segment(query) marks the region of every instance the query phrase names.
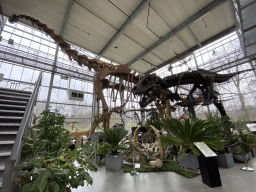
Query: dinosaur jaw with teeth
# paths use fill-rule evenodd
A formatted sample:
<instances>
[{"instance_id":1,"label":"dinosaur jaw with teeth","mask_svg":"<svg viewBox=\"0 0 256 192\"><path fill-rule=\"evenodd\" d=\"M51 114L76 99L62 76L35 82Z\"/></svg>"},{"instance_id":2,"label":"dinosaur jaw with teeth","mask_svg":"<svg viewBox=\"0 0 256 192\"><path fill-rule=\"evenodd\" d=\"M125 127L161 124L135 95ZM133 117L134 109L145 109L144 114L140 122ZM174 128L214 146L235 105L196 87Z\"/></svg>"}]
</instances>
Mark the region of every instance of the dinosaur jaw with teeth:
<instances>
[{"instance_id":1,"label":"dinosaur jaw with teeth","mask_svg":"<svg viewBox=\"0 0 256 192\"><path fill-rule=\"evenodd\" d=\"M134 95L136 99L137 96L141 96L141 101L140 99L139 104L141 107L145 107L147 106L153 101L157 98L153 96L149 93L150 94L139 93L135 93Z\"/></svg>"}]
</instances>

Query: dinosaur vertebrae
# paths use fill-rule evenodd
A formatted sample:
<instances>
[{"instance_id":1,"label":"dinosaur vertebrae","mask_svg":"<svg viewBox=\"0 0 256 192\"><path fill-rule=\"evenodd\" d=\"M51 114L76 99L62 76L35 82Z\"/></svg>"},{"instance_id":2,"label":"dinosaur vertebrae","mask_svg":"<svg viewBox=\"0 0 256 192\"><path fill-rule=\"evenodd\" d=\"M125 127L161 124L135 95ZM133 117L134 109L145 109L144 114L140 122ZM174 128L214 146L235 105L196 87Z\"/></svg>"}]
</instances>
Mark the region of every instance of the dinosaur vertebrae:
<instances>
[{"instance_id":1,"label":"dinosaur vertebrae","mask_svg":"<svg viewBox=\"0 0 256 192\"><path fill-rule=\"evenodd\" d=\"M13 14L9 19L9 22L12 23L16 22L20 19L18 18L26 19L27 21L31 21L32 24L37 26L39 29L43 31L52 38L55 42L55 43L59 45L62 51L66 53L69 57L70 60L74 60L77 61L78 65L83 66L81 65L86 65L91 71L91 67L92 68L97 71L105 66L111 67L109 65L109 64L99 60L95 59L87 59L89 58L85 55L79 55L77 50L71 49L71 47L69 43L65 42L62 36L54 34L54 30L48 28L47 25L42 23L38 20L26 15L17 15Z\"/></svg>"},{"instance_id":2,"label":"dinosaur vertebrae","mask_svg":"<svg viewBox=\"0 0 256 192\"><path fill-rule=\"evenodd\" d=\"M17 15L13 14L9 19L9 22L12 23L17 22L20 18L25 19L30 22L48 35L54 40L56 44L58 44L62 51L66 53L69 57L70 61L71 60L77 61L78 65L80 66L84 65L88 67L90 71L92 67L97 73L103 69L104 69L108 68L107 73L110 71L114 73L118 73L118 76L122 76L124 74L130 73L128 66L124 65L121 69L117 70L118 66L112 65L97 59L90 59L85 55L79 55L77 50L71 49L71 48L70 44L65 41L61 35L58 35L54 34L54 30L47 27L47 25L42 23L38 20L26 15ZM136 81L134 83L138 82L140 77L133 77L132 81ZM124 77L124 80L128 80L128 77Z\"/></svg>"}]
</instances>

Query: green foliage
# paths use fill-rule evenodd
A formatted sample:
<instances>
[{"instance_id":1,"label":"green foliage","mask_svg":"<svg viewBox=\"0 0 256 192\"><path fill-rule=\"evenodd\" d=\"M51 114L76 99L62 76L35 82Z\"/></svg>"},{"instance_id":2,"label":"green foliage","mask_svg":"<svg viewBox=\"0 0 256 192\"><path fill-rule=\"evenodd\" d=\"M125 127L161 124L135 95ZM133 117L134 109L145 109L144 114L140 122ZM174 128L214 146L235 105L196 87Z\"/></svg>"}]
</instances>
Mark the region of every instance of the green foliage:
<instances>
[{"instance_id":1,"label":"green foliage","mask_svg":"<svg viewBox=\"0 0 256 192\"><path fill-rule=\"evenodd\" d=\"M165 146L169 146L173 145L177 147L179 147L180 145L179 158L181 158L184 156L186 152L191 151L196 155L200 155L200 151L198 150L194 144L194 142L205 142L210 148L215 150L219 150L223 149L224 145L220 140L219 136L222 132L222 129L220 127L210 123L202 120L198 120L191 123L189 119L188 118L185 122L175 119L165 119L163 120L164 126L165 126L171 130L171 133L167 135L161 135L160 138L163 143Z\"/></svg>"},{"instance_id":2,"label":"green foliage","mask_svg":"<svg viewBox=\"0 0 256 192\"><path fill-rule=\"evenodd\" d=\"M147 168L144 166L148 166L148 162L146 158L144 157L140 159L141 168L136 168L136 171L141 172L168 172L172 171L177 173L187 178L193 178L199 175L198 173L191 172L181 169L180 165L172 161L170 161L164 162L163 167L161 168ZM133 167L125 165L124 164L123 172L126 173L131 173L129 172L133 171Z\"/></svg>"},{"instance_id":3,"label":"green foliage","mask_svg":"<svg viewBox=\"0 0 256 192\"><path fill-rule=\"evenodd\" d=\"M237 146L233 148L233 151L235 155L247 155L245 154L249 153L244 150L242 150L241 146Z\"/></svg>"},{"instance_id":4,"label":"green foliage","mask_svg":"<svg viewBox=\"0 0 256 192\"><path fill-rule=\"evenodd\" d=\"M150 129L150 125L152 125L160 131L163 129L163 124L161 120L158 116L158 112L156 108L151 107L151 109L147 115L147 121L146 121L144 126Z\"/></svg>"},{"instance_id":5,"label":"green foliage","mask_svg":"<svg viewBox=\"0 0 256 192\"><path fill-rule=\"evenodd\" d=\"M15 181L18 181L20 185L19 191L31 191L39 192L52 191L56 192L61 191L66 191L69 187L76 188L79 186L84 186L84 180L88 184L92 184L92 179L87 170L97 171L97 167L91 163L89 158L85 154L84 149L78 149L77 145L73 151L68 148L71 144L71 140L69 137L69 132L64 129L63 124L65 117L56 112L44 111L42 114L43 116L39 123L41 130L37 133L32 127L29 131L29 136L23 137L24 143L22 153L22 162L14 168L17 172L19 169L19 174ZM78 161L79 167L74 166L74 161Z\"/></svg>"},{"instance_id":6,"label":"green foliage","mask_svg":"<svg viewBox=\"0 0 256 192\"><path fill-rule=\"evenodd\" d=\"M214 113L208 113L210 114L206 114L207 119L206 121L210 124L211 124L216 127L218 127L223 130L219 132L221 133L219 134L222 134L224 130L225 132L230 131L230 128L234 126L230 119L227 117L222 117L217 114L219 113L212 114ZM218 135L221 136L223 135Z\"/></svg>"},{"instance_id":7,"label":"green foliage","mask_svg":"<svg viewBox=\"0 0 256 192\"><path fill-rule=\"evenodd\" d=\"M250 132L244 133L246 132L242 132L244 131L240 129L238 130L238 134L232 134L227 140L227 144L229 145L237 143L239 141L239 137L241 139L243 143L242 145L246 153L250 152L252 147L250 147L254 145L252 144L255 144L255 135L254 135Z\"/></svg>"},{"instance_id":8,"label":"green foliage","mask_svg":"<svg viewBox=\"0 0 256 192\"><path fill-rule=\"evenodd\" d=\"M116 153L118 149L120 149L124 147L126 143L126 142L125 138L128 132L129 131L122 129L124 128L119 127L119 128L110 129L109 131L105 130L105 129L103 130L104 132L102 136L105 142L105 148L106 148L110 149L112 153Z\"/></svg>"},{"instance_id":9,"label":"green foliage","mask_svg":"<svg viewBox=\"0 0 256 192\"><path fill-rule=\"evenodd\" d=\"M107 147L104 143L100 142L98 143L97 144L97 155L99 155L101 157L106 157L104 156L110 152L108 146Z\"/></svg>"}]
</instances>

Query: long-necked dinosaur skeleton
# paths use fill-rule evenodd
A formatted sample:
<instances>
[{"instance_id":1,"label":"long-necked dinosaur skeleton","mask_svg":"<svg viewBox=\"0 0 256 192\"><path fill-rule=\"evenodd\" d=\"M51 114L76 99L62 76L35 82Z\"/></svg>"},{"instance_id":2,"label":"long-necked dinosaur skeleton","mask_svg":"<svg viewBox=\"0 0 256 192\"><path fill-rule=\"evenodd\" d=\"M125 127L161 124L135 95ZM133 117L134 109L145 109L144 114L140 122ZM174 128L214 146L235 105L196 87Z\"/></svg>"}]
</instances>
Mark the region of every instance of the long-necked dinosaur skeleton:
<instances>
[{"instance_id":1,"label":"long-necked dinosaur skeleton","mask_svg":"<svg viewBox=\"0 0 256 192\"><path fill-rule=\"evenodd\" d=\"M102 122L105 129L109 130L109 126L110 118L112 113L120 111L125 105L131 96L133 83L134 84L138 83L140 79L140 75L135 75L135 72L131 72L131 69L126 65L112 65L97 59L90 59L85 55L80 55L77 50L71 49L71 45L64 40L62 36L54 34L54 30L48 28L46 24L41 23L40 21L29 16L23 15L14 15L9 18L9 22L12 23L16 22L20 19L18 18L25 19L30 22L39 29L46 33L46 35L50 36L61 49L64 52L68 55L69 59L77 62L79 66L85 66L89 68L89 70L93 69L96 73L94 77L94 90L97 97L97 111L91 128L87 133L86 131L86 136L90 139L98 124ZM103 90L108 88L112 90L111 95L114 100L116 100L118 92L120 94L121 106L109 108L103 94ZM101 101L103 112L102 116L99 114L99 101ZM126 101L122 100L125 88L127 91ZM120 83L116 83L117 80Z\"/></svg>"}]
</instances>

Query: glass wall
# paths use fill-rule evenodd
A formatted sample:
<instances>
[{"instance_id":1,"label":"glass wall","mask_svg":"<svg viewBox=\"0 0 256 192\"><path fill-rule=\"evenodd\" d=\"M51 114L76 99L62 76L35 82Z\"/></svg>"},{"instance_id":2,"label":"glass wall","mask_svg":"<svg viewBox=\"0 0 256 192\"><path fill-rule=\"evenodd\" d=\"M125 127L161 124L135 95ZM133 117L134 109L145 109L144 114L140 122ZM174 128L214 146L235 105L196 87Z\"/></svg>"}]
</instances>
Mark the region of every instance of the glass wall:
<instances>
[{"instance_id":1,"label":"glass wall","mask_svg":"<svg viewBox=\"0 0 256 192\"><path fill-rule=\"evenodd\" d=\"M51 77L55 60L55 55L57 52L56 69L54 75L50 100L50 110L57 110L66 116L66 126L73 131L84 131L90 128L93 117L92 111L93 103L93 82L94 70L90 71L87 67L81 67L75 62L70 60L60 49L56 52L57 47L53 40L37 29L19 22L20 23L11 24L7 21L1 35L3 37L0 43L0 73L4 73L4 78L0 83L0 87L23 90L32 91L35 83L41 70L43 70L43 74L42 85L40 89L37 103L34 112L37 117L41 115L39 114L45 109L47 100ZM121 105L120 95L115 93L114 102L113 101L113 95L109 92L113 89L109 89L104 92L106 96L106 100L110 108ZM72 44L71 45L72 49L76 49L81 54L86 55L90 59L94 59L98 55ZM84 99L81 101L69 98L70 91L76 91L84 93ZM121 118L122 115L113 113L112 117L111 126L118 123L122 123ZM131 107L139 108L137 101L132 98L126 106L127 110ZM128 129L134 122L133 115L132 118L124 118ZM112 62L105 58L99 58L108 63ZM100 111L102 112L102 107Z\"/></svg>"},{"instance_id":2,"label":"glass wall","mask_svg":"<svg viewBox=\"0 0 256 192\"><path fill-rule=\"evenodd\" d=\"M192 54L184 59L172 64L171 66L166 66L156 71L156 74L163 78L164 77L186 71L195 70L199 68L222 74L228 74L250 69L255 66L255 62L250 63L249 59L243 59L244 57L238 37L236 32L234 32L196 51ZM256 81L254 71L248 71L235 76L228 81L220 84L216 84L215 89L219 94L219 98L222 102L229 116L235 121L246 116L252 121L256 120L255 116L256 106L255 99L256 99L254 82ZM215 113L216 109L213 104L208 107L199 105L195 109L198 117L205 118L205 114L210 111ZM186 96L193 85L185 85L180 87L178 92ZM179 107L173 115L177 117L183 113L184 109ZM195 96L200 94L199 90L195 90ZM171 88L173 92L175 88Z\"/></svg>"},{"instance_id":3,"label":"glass wall","mask_svg":"<svg viewBox=\"0 0 256 192\"><path fill-rule=\"evenodd\" d=\"M73 131L84 131L90 128L93 117L93 82L94 70L90 71L87 67L81 67L75 62L70 60L60 49L56 51L57 47L53 40L40 31L22 23L11 24L7 22L2 32L2 40L0 43L0 73L4 73L4 78L0 83L0 87L4 87L29 91L33 90L34 84L38 77L40 70L44 70L42 84L34 114L38 117L45 108L54 64L56 64L53 81L50 102L50 110L56 109L66 116L67 123L67 127ZM250 69L255 66L254 61L251 63L245 60L237 34L234 32L196 51L189 56L171 65L162 68L156 71L156 74L163 78L172 74L176 74L181 72L194 70L200 68L223 74L231 73L243 70ZM250 71L236 76L224 83L216 85L216 90L227 111L229 116L236 120L244 116L248 116L251 121L255 120L255 100L256 98L254 85L256 81L254 71ZM121 105L121 97L123 98L123 102L128 102L125 106L125 114L112 114L111 126L118 123L122 123L121 116L125 123L128 129L135 125L139 122L138 117L141 119L141 113L133 111L141 109L138 103L139 98L134 98L132 94L127 100L129 94L126 90L122 97L110 88L105 90L104 93L109 109ZM195 108L198 116L204 118L205 113L217 111L212 104L208 107L199 105ZM86 55L91 59L96 58L97 55L89 51L83 49L75 45L71 44L72 48L78 50L80 54ZM84 93L84 100L69 99L70 90ZM179 93L185 97L193 85L184 85L179 87ZM177 106L177 110L173 114L174 117L179 117L187 110ZM112 62L105 58L99 58L108 63ZM197 95L201 92L197 90L194 95ZM100 104L100 112L102 112L102 107ZM57 60L54 59L57 52ZM174 87L170 90L175 91Z\"/></svg>"}]
</instances>

